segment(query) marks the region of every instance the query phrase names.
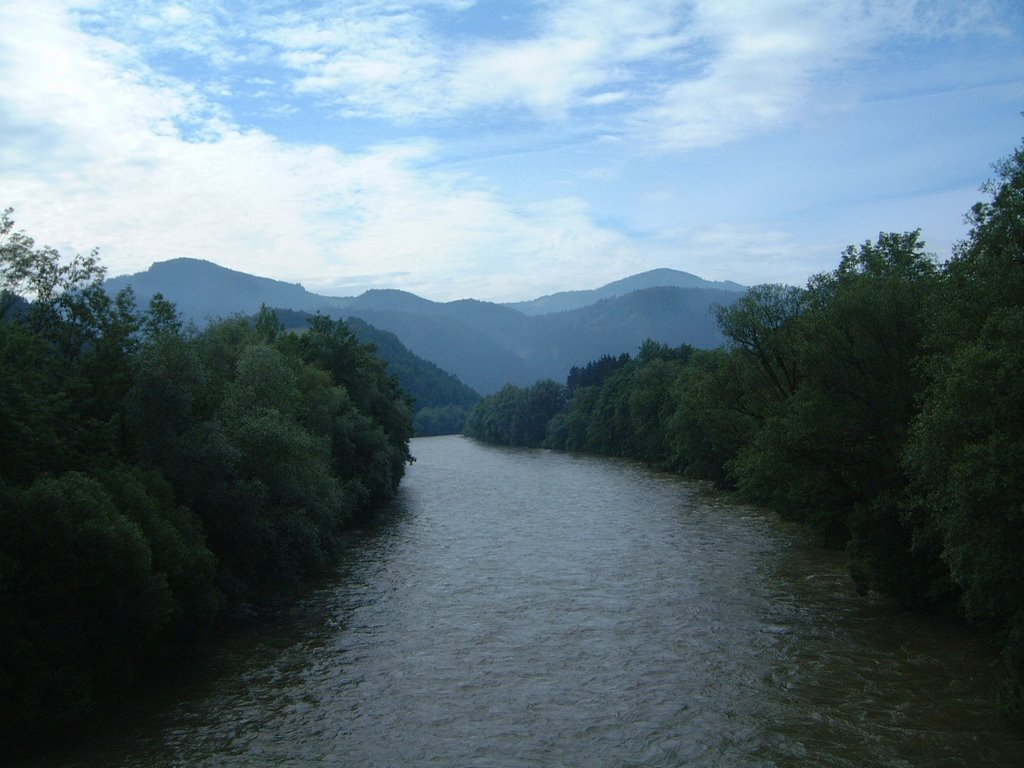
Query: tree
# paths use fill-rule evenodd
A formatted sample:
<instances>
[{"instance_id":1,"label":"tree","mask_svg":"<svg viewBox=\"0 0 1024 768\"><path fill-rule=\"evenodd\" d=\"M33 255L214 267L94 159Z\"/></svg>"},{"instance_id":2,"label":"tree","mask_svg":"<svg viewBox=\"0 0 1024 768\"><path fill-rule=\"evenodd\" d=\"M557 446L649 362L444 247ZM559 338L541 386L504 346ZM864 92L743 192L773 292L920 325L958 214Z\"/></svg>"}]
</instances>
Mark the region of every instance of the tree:
<instances>
[{"instance_id":1,"label":"tree","mask_svg":"<svg viewBox=\"0 0 1024 768\"><path fill-rule=\"evenodd\" d=\"M59 252L49 247L37 247L33 238L13 230L12 209L8 208L0 216L0 321L6 317L19 297L32 300L25 318L35 332L60 334L65 344L72 350L76 341L80 343L98 323L108 300L101 287L105 272L95 250L87 256L77 255L63 264Z\"/></svg>"},{"instance_id":2,"label":"tree","mask_svg":"<svg viewBox=\"0 0 1024 768\"><path fill-rule=\"evenodd\" d=\"M566 412L556 421L549 426L548 443L550 447L561 448L572 451L587 451L589 445L588 434L601 389L599 385L586 385L575 388L568 403Z\"/></svg>"},{"instance_id":3,"label":"tree","mask_svg":"<svg viewBox=\"0 0 1024 768\"><path fill-rule=\"evenodd\" d=\"M166 299L162 293L158 292L152 296L147 310L141 322L141 329L146 340L151 342L163 336L180 334L182 330L182 322L179 314L174 304Z\"/></svg>"},{"instance_id":4,"label":"tree","mask_svg":"<svg viewBox=\"0 0 1024 768\"><path fill-rule=\"evenodd\" d=\"M1023 146L998 167L1000 179L985 186L992 200L974 205L970 219L972 227L967 240L958 247L929 304L926 344L929 353L923 366L927 379L920 415L915 420L906 451L906 462L925 513L919 526L939 539L952 579L963 592L963 606L969 620L991 629L1004 649L1010 673L1000 697L1008 710L1024 707L1024 434L1020 427L1024 420L1024 271L1024 150Z\"/></svg>"},{"instance_id":5,"label":"tree","mask_svg":"<svg viewBox=\"0 0 1024 768\"><path fill-rule=\"evenodd\" d=\"M467 410L465 406L452 404L421 408L416 412L413 423L416 436L422 437L439 435L458 434L463 430L467 416Z\"/></svg>"},{"instance_id":6,"label":"tree","mask_svg":"<svg viewBox=\"0 0 1024 768\"><path fill-rule=\"evenodd\" d=\"M851 554L864 565L855 571L865 587L917 583L905 573L910 534L894 507L878 508L879 499L901 491L907 483L898 461L913 412L918 382L914 371L923 332L922 306L938 272L917 233L881 233L876 241L846 248L836 270L810 279L807 290L784 301L775 290L767 294L766 308L755 313L744 303L740 317L772 317L772 322L738 324L730 313L725 329L734 336L737 328L748 329L742 348L756 360L779 399L779 408L766 412L762 424L732 466L737 485L746 495L808 525L824 541L838 547L853 535Z\"/></svg>"},{"instance_id":7,"label":"tree","mask_svg":"<svg viewBox=\"0 0 1024 768\"><path fill-rule=\"evenodd\" d=\"M671 435L669 425L679 404L676 389L676 383L692 351L688 346L675 349L648 340L641 346L637 359L637 367L631 383L631 393L629 397L629 409L634 437L635 453L634 457L651 466L664 467L669 463Z\"/></svg>"},{"instance_id":8,"label":"tree","mask_svg":"<svg viewBox=\"0 0 1024 768\"><path fill-rule=\"evenodd\" d=\"M96 711L98 703L131 681L142 652L168 624L174 605L166 579L153 568L153 552L141 528L119 512L100 482L75 472L55 477L42 477L23 490L7 492L0 502L0 622L5 630L0 635L0 721L3 727L33 732L45 725L71 725ZM18 731L3 734L11 739Z\"/></svg>"},{"instance_id":9,"label":"tree","mask_svg":"<svg viewBox=\"0 0 1024 768\"><path fill-rule=\"evenodd\" d=\"M547 435L549 421L555 416L563 412L566 404L566 391L564 385L549 379L537 382L526 390L524 399L516 416L516 423L513 428L513 443L519 445L541 446Z\"/></svg>"},{"instance_id":10,"label":"tree","mask_svg":"<svg viewBox=\"0 0 1024 768\"><path fill-rule=\"evenodd\" d=\"M806 294L802 289L776 284L754 286L738 301L732 305L719 307L717 314L720 329L734 347L756 360L777 399L783 400L794 392L800 380L800 370L794 336L796 321L804 311Z\"/></svg>"},{"instance_id":11,"label":"tree","mask_svg":"<svg viewBox=\"0 0 1024 768\"><path fill-rule=\"evenodd\" d=\"M111 297L102 288L103 271L94 254L63 263L54 249L38 248L28 236L15 232L7 210L0 225L0 557L0 742L30 740L83 723L145 670L187 653L220 617L322 572L331 562L352 516L392 497L404 470L411 427L408 399L369 348L356 343L343 324L320 323L306 339L284 333L274 313L264 309L256 319L228 318L202 332L183 329L175 307L158 295L141 314L129 289Z\"/></svg>"},{"instance_id":12,"label":"tree","mask_svg":"<svg viewBox=\"0 0 1024 768\"><path fill-rule=\"evenodd\" d=\"M675 408L667 424L669 449L668 465L687 476L712 480L721 487L735 487L730 470L732 463L763 420L766 409L765 397L768 392L756 363L746 355L719 349L706 351L696 350L686 366L681 370L672 392Z\"/></svg>"},{"instance_id":13,"label":"tree","mask_svg":"<svg viewBox=\"0 0 1024 768\"><path fill-rule=\"evenodd\" d=\"M67 431L72 427L75 417L72 403L68 393L62 389L63 370L52 346L17 323L0 320L0 453L3 457L0 467L0 480L15 484L25 483L46 472L59 471L67 465L68 439Z\"/></svg>"},{"instance_id":14,"label":"tree","mask_svg":"<svg viewBox=\"0 0 1024 768\"><path fill-rule=\"evenodd\" d=\"M381 501L390 496L397 488L406 464L412 460L408 445L413 433L411 400L401 389L396 378L387 372L385 363L373 355L372 348L362 344L344 322L318 315L311 319L309 331L295 340L299 354L305 362L322 368L329 373L335 383L343 387L360 413L378 424L385 437L385 446L370 448L373 458L366 457L378 466L381 479L386 475L389 485Z\"/></svg>"}]
</instances>

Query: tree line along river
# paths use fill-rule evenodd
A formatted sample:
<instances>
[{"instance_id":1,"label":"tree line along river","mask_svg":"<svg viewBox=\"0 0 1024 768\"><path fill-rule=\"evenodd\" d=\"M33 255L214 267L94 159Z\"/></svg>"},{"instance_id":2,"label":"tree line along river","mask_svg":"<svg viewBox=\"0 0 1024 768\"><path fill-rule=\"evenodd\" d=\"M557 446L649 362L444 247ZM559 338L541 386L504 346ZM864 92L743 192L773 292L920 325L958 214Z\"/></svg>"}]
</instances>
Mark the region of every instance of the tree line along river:
<instances>
[{"instance_id":1,"label":"tree line along river","mask_svg":"<svg viewBox=\"0 0 1024 768\"><path fill-rule=\"evenodd\" d=\"M111 766L1011 766L1024 760L1024 734L996 714L994 696L999 668L996 658L960 627L895 610L887 601L856 596L840 558L805 541L798 530L757 509L732 503L689 483L625 462L539 450L492 448L457 436L414 440L412 465L396 503L377 524L357 533L336 575L268 625L230 639L192 678L163 688L85 752L49 756L39 765Z\"/></svg>"}]
</instances>

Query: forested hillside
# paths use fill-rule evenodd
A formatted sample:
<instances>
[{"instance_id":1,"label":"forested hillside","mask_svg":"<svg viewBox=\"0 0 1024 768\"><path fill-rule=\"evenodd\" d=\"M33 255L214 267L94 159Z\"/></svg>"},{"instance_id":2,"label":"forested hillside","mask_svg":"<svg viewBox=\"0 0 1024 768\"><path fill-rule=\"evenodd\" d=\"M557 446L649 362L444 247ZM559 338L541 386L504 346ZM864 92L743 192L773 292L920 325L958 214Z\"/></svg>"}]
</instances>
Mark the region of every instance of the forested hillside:
<instances>
[{"instance_id":1,"label":"forested hillside","mask_svg":"<svg viewBox=\"0 0 1024 768\"><path fill-rule=\"evenodd\" d=\"M395 376L402 390L410 396L413 408L413 424L415 436L426 436L460 433L468 412L481 396L453 375L409 351L394 334L380 330L357 318L349 317L346 323L362 343L370 346L378 357L387 363L389 373Z\"/></svg>"},{"instance_id":2,"label":"forested hillside","mask_svg":"<svg viewBox=\"0 0 1024 768\"><path fill-rule=\"evenodd\" d=\"M746 291L746 287L730 281L709 281L689 273L672 269L662 268L652 270L612 282L596 289L559 292L527 301L514 302L504 305L527 315L548 314L573 310L592 305L601 300L625 296L640 290L669 287L706 289L742 293Z\"/></svg>"},{"instance_id":3,"label":"forested hillside","mask_svg":"<svg viewBox=\"0 0 1024 768\"><path fill-rule=\"evenodd\" d=\"M381 330L358 318L350 317L345 322L362 344L372 347L374 354L386 363L388 372L396 377L401 388L412 400L414 432L418 436L461 433L468 410L480 399L480 395L463 383L455 376L414 354L392 333ZM276 314L287 329L304 332L313 316L305 312L283 309L274 309Z\"/></svg>"},{"instance_id":4,"label":"forested hillside","mask_svg":"<svg viewBox=\"0 0 1024 768\"><path fill-rule=\"evenodd\" d=\"M477 392L491 394L508 383L527 385L547 377L563 378L570 367L582 365L597 355L631 352L647 337L672 345L684 343L703 348L717 347L724 342L711 308L736 302L745 289L737 284L709 282L678 270L654 270L590 290L556 295L513 306L469 299L437 303L401 290L369 290L356 297L334 298L308 293L301 286L240 273L198 259L178 259L153 265L146 272L110 279L104 284L111 295L130 285L142 304L158 293L183 310L184 319L202 326L208 321L234 313L253 314L263 305L280 311L317 312L339 319L359 318L375 328L394 334L406 349L453 375Z\"/></svg>"},{"instance_id":5,"label":"forested hillside","mask_svg":"<svg viewBox=\"0 0 1024 768\"><path fill-rule=\"evenodd\" d=\"M412 427L409 402L383 364L343 323L318 316L303 335L285 333L273 312L222 320L198 332L185 330L173 305L157 296L141 311L127 289L112 297L102 287L103 269L94 254L62 263L57 253L16 230L7 210L0 228L0 586L0 742L7 748L77 731L161 662L182 658L216 627L248 613L273 596L290 592L301 580L326 572L350 524L392 497L405 470Z\"/></svg>"},{"instance_id":6,"label":"forested hillside","mask_svg":"<svg viewBox=\"0 0 1024 768\"><path fill-rule=\"evenodd\" d=\"M835 270L811 278L804 289L763 284L717 314L729 347L710 351L645 342L635 359L605 358L571 373L567 387L550 380L525 389L509 387L482 401L469 416L467 434L504 444L539 445L634 458L692 477L710 479L797 522L827 546L845 548L856 586L894 596L904 605L960 616L992 639L1003 650L1008 676L999 698L1005 711L1021 710L1024 678L1024 219L1024 148L999 167L1000 179L985 188L992 198L971 209L971 232L948 263L939 265L927 252L918 232L890 233L846 250Z\"/></svg>"}]
</instances>

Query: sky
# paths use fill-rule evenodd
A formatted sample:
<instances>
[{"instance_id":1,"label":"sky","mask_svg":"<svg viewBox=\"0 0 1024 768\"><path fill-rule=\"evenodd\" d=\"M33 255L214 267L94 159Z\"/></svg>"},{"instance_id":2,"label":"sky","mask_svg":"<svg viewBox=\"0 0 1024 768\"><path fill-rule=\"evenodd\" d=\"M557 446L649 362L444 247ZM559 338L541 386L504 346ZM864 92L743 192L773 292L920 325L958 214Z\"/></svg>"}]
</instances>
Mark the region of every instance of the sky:
<instances>
[{"instance_id":1,"label":"sky","mask_svg":"<svg viewBox=\"0 0 1024 768\"><path fill-rule=\"evenodd\" d=\"M836 268L842 250L886 232L920 229L928 249L943 261L969 230L964 218L999 159L1009 156L1024 137L1024 8L1020 0L692 0L363 0L296 2L280 0L31 0L0 0L0 208L13 207L16 228L70 256L97 248L110 276L137 272L167 258L194 257L341 297L373 288L400 288L437 301L465 298L513 302L564 290L593 288L648 269L671 267L716 280L802 285L814 274Z\"/></svg>"}]
</instances>

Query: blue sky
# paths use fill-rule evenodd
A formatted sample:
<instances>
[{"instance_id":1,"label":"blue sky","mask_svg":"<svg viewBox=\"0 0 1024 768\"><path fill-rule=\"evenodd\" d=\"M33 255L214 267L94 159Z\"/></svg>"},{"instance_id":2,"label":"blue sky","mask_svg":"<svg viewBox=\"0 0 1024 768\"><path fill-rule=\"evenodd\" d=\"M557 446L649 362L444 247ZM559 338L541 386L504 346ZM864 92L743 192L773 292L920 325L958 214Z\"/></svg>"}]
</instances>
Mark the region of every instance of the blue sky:
<instances>
[{"instance_id":1,"label":"blue sky","mask_svg":"<svg viewBox=\"0 0 1024 768\"><path fill-rule=\"evenodd\" d=\"M813 274L834 268L843 248L887 232L920 228L930 250L943 260L966 233L964 218L997 160L1010 154L1024 135L1024 12L1020 0L910 2L672 0L527 2L453 0L313 2L0 0L0 206L14 206L17 227L68 254L97 248L111 275L143 270L156 261L188 255L339 296L375 287L402 288L432 299L520 300L561 290L591 288L647 269L672 266L711 279L802 284Z\"/></svg>"}]
</instances>

